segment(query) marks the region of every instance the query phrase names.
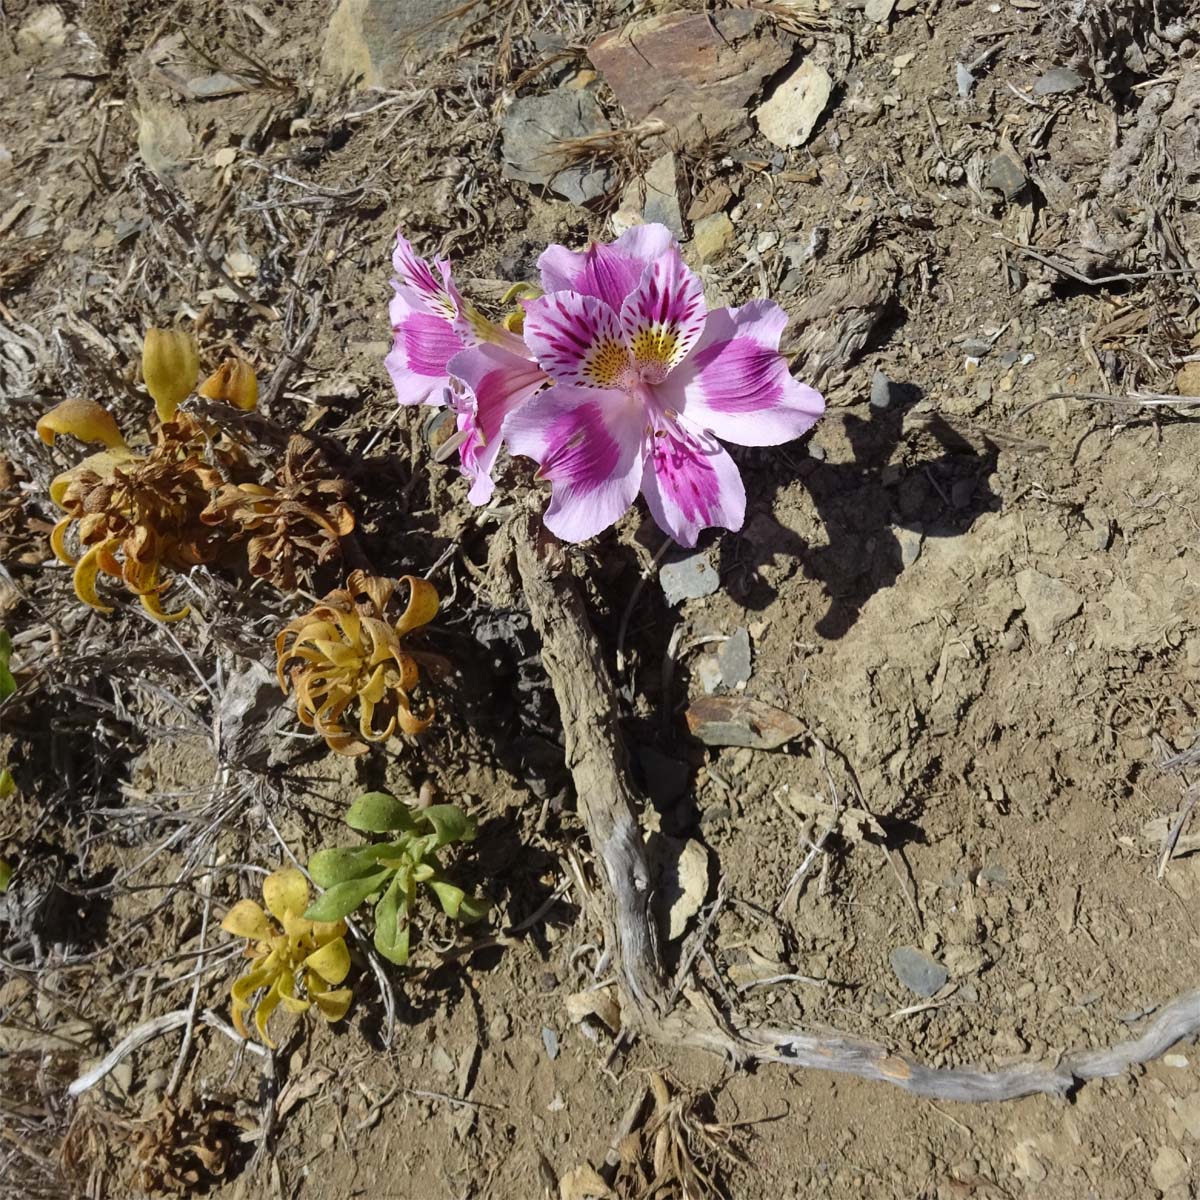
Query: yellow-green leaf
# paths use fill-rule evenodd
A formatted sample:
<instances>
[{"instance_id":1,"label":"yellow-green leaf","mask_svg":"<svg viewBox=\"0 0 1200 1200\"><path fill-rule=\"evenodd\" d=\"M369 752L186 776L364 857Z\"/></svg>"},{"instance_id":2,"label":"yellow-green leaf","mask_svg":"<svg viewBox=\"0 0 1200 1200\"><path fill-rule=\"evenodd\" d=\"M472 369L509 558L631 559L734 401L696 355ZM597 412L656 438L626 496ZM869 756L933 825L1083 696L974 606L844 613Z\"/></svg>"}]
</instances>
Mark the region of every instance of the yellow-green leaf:
<instances>
[{"instance_id":1,"label":"yellow-green leaf","mask_svg":"<svg viewBox=\"0 0 1200 1200\"><path fill-rule=\"evenodd\" d=\"M167 330L152 328L146 332L143 349L143 376L147 389L154 400L160 421L167 422L172 420L179 405L192 392L200 369L195 341L190 334L178 329Z\"/></svg>"},{"instance_id":2,"label":"yellow-green leaf","mask_svg":"<svg viewBox=\"0 0 1200 1200\"><path fill-rule=\"evenodd\" d=\"M307 881L303 873L296 867L278 869L263 881L263 895L268 911L281 922L289 914L297 917L304 912L308 904L309 890Z\"/></svg>"},{"instance_id":3,"label":"yellow-green leaf","mask_svg":"<svg viewBox=\"0 0 1200 1200\"><path fill-rule=\"evenodd\" d=\"M329 984L339 984L344 980L350 969L350 958L344 939L339 937L309 955L304 964Z\"/></svg>"},{"instance_id":4,"label":"yellow-green leaf","mask_svg":"<svg viewBox=\"0 0 1200 1200\"><path fill-rule=\"evenodd\" d=\"M264 940L272 934L272 926L261 906L251 899L245 899L240 901L231 908L221 923L221 928L234 935L254 940Z\"/></svg>"}]
</instances>

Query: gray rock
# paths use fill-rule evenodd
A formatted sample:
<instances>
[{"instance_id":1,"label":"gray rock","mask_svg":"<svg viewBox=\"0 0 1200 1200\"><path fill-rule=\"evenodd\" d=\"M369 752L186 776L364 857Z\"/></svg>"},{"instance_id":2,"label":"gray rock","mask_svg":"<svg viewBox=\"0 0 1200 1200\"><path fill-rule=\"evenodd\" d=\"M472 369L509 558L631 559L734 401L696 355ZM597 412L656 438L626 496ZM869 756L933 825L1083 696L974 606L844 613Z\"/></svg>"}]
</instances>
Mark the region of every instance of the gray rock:
<instances>
[{"instance_id":1,"label":"gray rock","mask_svg":"<svg viewBox=\"0 0 1200 1200\"><path fill-rule=\"evenodd\" d=\"M746 628L738 628L721 646L718 652L717 659L721 671L722 681L727 689L733 690L749 681L752 669L750 637Z\"/></svg>"},{"instance_id":2,"label":"gray rock","mask_svg":"<svg viewBox=\"0 0 1200 1200\"><path fill-rule=\"evenodd\" d=\"M541 1033L543 1043L547 1056L553 1061L558 1057L559 1051L559 1040L557 1034L553 1028L549 1027L543 1027Z\"/></svg>"},{"instance_id":3,"label":"gray rock","mask_svg":"<svg viewBox=\"0 0 1200 1200\"><path fill-rule=\"evenodd\" d=\"M449 44L458 38L465 26L461 16L456 20L453 14L462 7L459 0L341 0L329 21L322 52L321 70L338 81L357 80L363 88L398 88L410 84L413 59Z\"/></svg>"},{"instance_id":4,"label":"gray rock","mask_svg":"<svg viewBox=\"0 0 1200 1200\"><path fill-rule=\"evenodd\" d=\"M668 604L675 605L686 599L695 599L714 594L718 589L720 582L719 576L707 552L690 552L678 557L670 558L661 565L659 573L659 583Z\"/></svg>"},{"instance_id":5,"label":"gray rock","mask_svg":"<svg viewBox=\"0 0 1200 1200\"><path fill-rule=\"evenodd\" d=\"M896 531L896 536L900 547L902 564L905 569L912 566L920 556L923 545L924 537L922 533L912 529L903 528Z\"/></svg>"},{"instance_id":6,"label":"gray rock","mask_svg":"<svg viewBox=\"0 0 1200 1200\"><path fill-rule=\"evenodd\" d=\"M825 68L807 58L788 78L778 85L771 97L755 111L755 116L762 134L773 144L784 150L805 145L829 102L833 85L830 75Z\"/></svg>"},{"instance_id":7,"label":"gray rock","mask_svg":"<svg viewBox=\"0 0 1200 1200\"><path fill-rule=\"evenodd\" d=\"M985 337L969 337L962 342L962 350L968 357L981 358L989 353L993 345L992 339Z\"/></svg>"},{"instance_id":8,"label":"gray rock","mask_svg":"<svg viewBox=\"0 0 1200 1200\"><path fill-rule=\"evenodd\" d=\"M1051 644L1058 629L1081 611L1083 604L1082 597L1062 581L1031 569L1019 571L1015 578L1017 590L1023 601L1025 622L1033 641L1044 646Z\"/></svg>"},{"instance_id":9,"label":"gray rock","mask_svg":"<svg viewBox=\"0 0 1200 1200\"><path fill-rule=\"evenodd\" d=\"M276 739L272 736L290 723L290 715L283 704L283 698L276 676L260 663L251 661L246 667L229 675L221 700L218 717L222 756L229 762L262 771L270 764Z\"/></svg>"},{"instance_id":10,"label":"gray rock","mask_svg":"<svg viewBox=\"0 0 1200 1200\"><path fill-rule=\"evenodd\" d=\"M567 200L581 205L600 198L613 188L614 171L607 165L569 164L556 145L560 141L605 131L610 128L592 95L580 90L559 89L544 95L522 98L514 102L503 118L503 176L548 188Z\"/></svg>"},{"instance_id":11,"label":"gray rock","mask_svg":"<svg viewBox=\"0 0 1200 1200\"><path fill-rule=\"evenodd\" d=\"M895 975L904 986L919 996L932 997L945 985L950 975L946 967L920 949L909 946L902 946L893 950L890 956L890 964Z\"/></svg>"},{"instance_id":12,"label":"gray rock","mask_svg":"<svg viewBox=\"0 0 1200 1200\"><path fill-rule=\"evenodd\" d=\"M1069 68L1063 67L1055 67L1044 73L1035 83L1033 87L1033 94L1038 97L1073 92L1083 87L1085 81L1079 73Z\"/></svg>"},{"instance_id":13,"label":"gray rock","mask_svg":"<svg viewBox=\"0 0 1200 1200\"><path fill-rule=\"evenodd\" d=\"M1011 200L1018 196L1025 187L1027 180L1023 167L1007 152L999 151L991 158L982 182L986 188L1002 193L1006 199Z\"/></svg>"},{"instance_id":14,"label":"gray rock","mask_svg":"<svg viewBox=\"0 0 1200 1200\"><path fill-rule=\"evenodd\" d=\"M968 98L975 84L975 78L972 72L960 61L956 66L956 82L960 98Z\"/></svg>"},{"instance_id":15,"label":"gray rock","mask_svg":"<svg viewBox=\"0 0 1200 1200\"><path fill-rule=\"evenodd\" d=\"M872 407L883 410L889 408L895 400L895 388L892 382L882 371L876 370L873 375L870 392L870 403Z\"/></svg>"},{"instance_id":16,"label":"gray rock","mask_svg":"<svg viewBox=\"0 0 1200 1200\"><path fill-rule=\"evenodd\" d=\"M880 24L887 22L890 17L895 6L897 0L866 0L864 8L864 14L869 21Z\"/></svg>"},{"instance_id":17,"label":"gray rock","mask_svg":"<svg viewBox=\"0 0 1200 1200\"><path fill-rule=\"evenodd\" d=\"M678 195L678 173L676 156L669 152L654 160L644 176L645 198L642 215L647 223L662 223L680 240L684 235L683 220Z\"/></svg>"}]
</instances>

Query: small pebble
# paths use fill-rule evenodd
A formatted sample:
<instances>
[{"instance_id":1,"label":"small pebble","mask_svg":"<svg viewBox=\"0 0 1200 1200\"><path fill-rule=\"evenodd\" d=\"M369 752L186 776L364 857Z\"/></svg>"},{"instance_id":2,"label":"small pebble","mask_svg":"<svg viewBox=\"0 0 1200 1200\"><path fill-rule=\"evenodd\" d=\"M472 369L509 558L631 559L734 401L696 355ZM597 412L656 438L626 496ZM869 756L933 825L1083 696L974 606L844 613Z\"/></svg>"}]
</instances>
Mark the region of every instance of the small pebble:
<instances>
[{"instance_id":1,"label":"small pebble","mask_svg":"<svg viewBox=\"0 0 1200 1200\"><path fill-rule=\"evenodd\" d=\"M711 595L717 591L720 583L719 576L707 552L693 552L683 556L669 559L662 564L659 573L660 586L668 603L675 605L686 599L695 599Z\"/></svg>"},{"instance_id":2,"label":"small pebble","mask_svg":"<svg viewBox=\"0 0 1200 1200\"><path fill-rule=\"evenodd\" d=\"M873 374L870 393L870 403L872 407L883 410L889 408L894 401L894 386L887 376L881 371L876 370Z\"/></svg>"},{"instance_id":3,"label":"small pebble","mask_svg":"<svg viewBox=\"0 0 1200 1200\"><path fill-rule=\"evenodd\" d=\"M1039 97L1043 96L1068 93L1078 90L1084 86L1084 79L1079 73L1069 68L1061 67L1055 67L1044 73L1035 83L1033 89L1033 94Z\"/></svg>"},{"instance_id":4,"label":"small pebble","mask_svg":"<svg viewBox=\"0 0 1200 1200\"><path fill-rule=\"evenodd\" d=\"M553 1061L558 1057L559 1051L559 1042L557 1034L551 1027L543 1027L541 1034L544 1047L548 1057Z\"/></svg>"},{"instance_id":5,"label":"small pebble","mask_svg":"<svg viewBox=\"0 0 1200 1200\"><path fill-rule=\"evenodd\" d=\"M945 984L950 976L946 967L921 950L908 946L902 946L893 950L890 956L892 970L903 985L918 995L928 997L935 995Z\"/></svg>"},{"instance_id":6,"label":"small pebble","mask_svg":"<svg viewBox=\"0 0 1200 1200\"><path fill-rule=\"evenodd\" d=\"M738 628L721 646L716 656L724 685L728 689L733 690L749 681L752 669L750 640L748 631L744 628Z\"/></svg>"}]
</instances>

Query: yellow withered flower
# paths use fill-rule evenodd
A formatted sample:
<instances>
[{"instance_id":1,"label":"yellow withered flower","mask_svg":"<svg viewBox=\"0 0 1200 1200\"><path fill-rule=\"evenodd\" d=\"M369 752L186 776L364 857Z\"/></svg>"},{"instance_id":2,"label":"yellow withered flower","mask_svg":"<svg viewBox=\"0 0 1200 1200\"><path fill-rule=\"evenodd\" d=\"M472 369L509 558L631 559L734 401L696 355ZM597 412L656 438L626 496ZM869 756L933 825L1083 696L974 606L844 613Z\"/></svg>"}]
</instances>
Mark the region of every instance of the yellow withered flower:
<instances>
[{"instance_id":1,"label":"yellow withered flower","mask_svg":"<svg viewBox=\"0 0 1200 1200\"><path fill-rule=\"evenodd\" d=\"M332 591L308 613L287 625L277 637L278 679L285 693L292 687L296 693L298 719L321 734L332 751L347 755L365 754L369 743L383 741L398 728L411 735L426 729L434 715L432 701L420 715L412 710L410 696L420 677L416 659L402 648L403 637L431 621L438 609L438 593L428 581L407 575L397 583L356 570L349 576L346 588ZM409 587L409 602L399 618L392 621L386 611L400 583ZM358 702L358 737L341 723L348 709ZM377 727L375 715L383 707L387 719Z\"/></svg>"},{"instance_id":2,"label":"yellow withered flower","mask_svg":"<svg viewBox=\"0 0 1200 1200\"><path fill-rule=\"evenodd\" d=\"M75 399L65 401L39 420L36 431L50 445L57 434L68 434L84 442L105 444L106 449L86 458L51 481L50 497L67 515L56 524L49 541L57 559L74 568L73 584L78 599L105 614L114 610L98 596L97 581L100 572L122 581L156 620L176 620L186 615L187 609L167 614L158 598L169 583L164 574L169 569L182 569L211 560L219 546L217 537L199 518L214 489L221 485L221 474L200 457L196 448L204 443L202 432L184 419L159 428L156 443L147 454L135 454L124 441L111 415L94 401ZM74 526L82 552L78 559L68 550L66 538Z\"/></svg>"},{"instance_id":3,"label":"yellow withered flower","mask_svg":"<svg viewBox=\"0 0 1200 1200\"><path fill-rule=\"evenodd\" d=\"M240 358L231 357L224 360L215 372L198 387L198 394L208 399L228 403L244 411L253 411L256 407L258 395L256 372L251 365Z\"/></svg>"},{"instance_id":4,"label":"yellow withered flower","mask_svg":"<svg viewBox=\"0 0 1200 1200\"><path fill-rule=\"evenodd\" d=\"M327 1022L342 1020L352 1000L352 989L338 987L349 973L350 960L344 937L347 928L345 922L313 922L302 917L310 898L308 881L297 868L281 868L265 878L262 890L266 911L255 901L247 898L234 905L222 922L222 930L249 940L245 955L251 959L249 969L231 986L231 1014L235 1028L244 1037L250 1037L242 1018L253 1006L255 1027L266 1046L276 1048L266 1029L271 1015L280 1004L292 1013L304 1013L313 1005ZM266 994L254 1006L252 997L263 988Z\"/></svg>"},{"instance_id":5,"label":"yellow withered flower","mask_svg":"<svg viewBox=\"0 0 1200 1200\"><path fill-rule=\"evenodd\" d=\"M165 423L172 420L179 405L195 388L199 371L199 360L195 342L191 334L179 329L169 330L150 328L144 338L142 366L144 383L155 402L159 420Z\"/></svg>"}]
</instances>

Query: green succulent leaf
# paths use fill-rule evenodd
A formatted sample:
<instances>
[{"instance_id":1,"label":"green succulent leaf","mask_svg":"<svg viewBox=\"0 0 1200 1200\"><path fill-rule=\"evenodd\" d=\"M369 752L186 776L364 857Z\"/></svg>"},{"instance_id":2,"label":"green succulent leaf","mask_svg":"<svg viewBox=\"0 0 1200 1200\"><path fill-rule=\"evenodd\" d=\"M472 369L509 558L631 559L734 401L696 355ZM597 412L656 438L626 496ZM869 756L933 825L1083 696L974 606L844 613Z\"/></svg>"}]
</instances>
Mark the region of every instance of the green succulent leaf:
<instances>
[{"instance_id":1,"label":"green succulent leaf","mask_svg":"<svg viewBox=\"0 0 1200 1200\"><path fill-rule=\"evenodd\" d=\"M466 895L462 889L446 881L432 878L428 883L429 888L434 892L444 912L452 918L457 918Z\"/></svg>"},{"instance_id":2,"label":"green succulent leaf","mask_svg":"<svg viewBox=\"0 0 1200 1200\"><path fill-rule=\"evenodd\" d=\"M456 842L469 842L474 839L476 832L475 822L455 805L434 805L421 811L420 817L433 827L436 835L435 846L439 847Z\"/></svg>"},{"instance_id":3,"label":"green succulent leaf","mask_svg":"<svg viewBox=\"0 0 1200 1200\"><path fill-rule=\"evenodd\" d=\"M362 846L325 849L316 853L309 862L308 869L313 881L319 886L327 889L378 870L379 851L384 848L373 844Z\"/></svg>"},{"instance_id":4,"label":"green succulent leaf","mask_svg":"<svg viewBox=\"0 0 1200 1200\"><path fill-rule=\"evenodd\" d=\"M368 832L411 832L416 828L411 809L407 804L384 792L371 792L359 797L349 809L345 819L352 828Z\"/></svg>"},{"instance_id":5,"label":"green succulent leaf","mask_svg":"<svg viewBox=\"0 0 1200 1200\"><path fill-rule=\"evenodd\" d=\"M407 919L400 925L400 914L402 906L407 910L403 884L398 873L375 908L376 924L374 938L375 948L388 960L402 966L407 964L409 953L409 925Z\"/></svg>"},{"instance_id":6,"label":"green succulent leaf","mask_svg":"<svg viewBox=\"0 0 1200 1200\"><path fill-rule=\"evenodd\" d=\"M9 798L17 792L17 784L9 769L6 767L0 770L0 800Z\"/></svg>"},{"instance_id":7,"label":"green succulent leaf","mask_svg":"<svg viewBox=\"0 0 1200 1200\"><path fill-rule=\"evenodd\" d=\"M337 921L354 911L369 895L384 888L392 872L385 869L380 871L341 882L330 887L308 907L304 914L305 920L329 922Z\"/></svg>"},{"instance_id":8,"label":"green succulent leaf","mask_svg":"<svg viewBox=\"0 0 1200 1200\"><path fill-rule=\"evenodd\" d=\"M12 650L10 635L4 630L0 630L0 700L5 699L16 691L17 685L9 667Z\"/></svg>"},{"instance_id":9,"label":"green succulent leaf","mask_svg":"<svg viewBox=\"0 0 1200 1200\"><path fill-rule=\"evenodd\" d=\"M473 922L484 918L490 910L490 902L482 898L467 895L461 901L457 915L457 919L463 923Z\"/></svg>"},{"instance_id":10,"label":"green succulent leaf","mask_svg":"<svg viewBox=\"0 0 1200 1200\"><path fill-rule=\"evenodd\" d=\"M0 893L7 892L13 872L11 864L6 859L0 859Z\"/></svg>"}]
</instances>

